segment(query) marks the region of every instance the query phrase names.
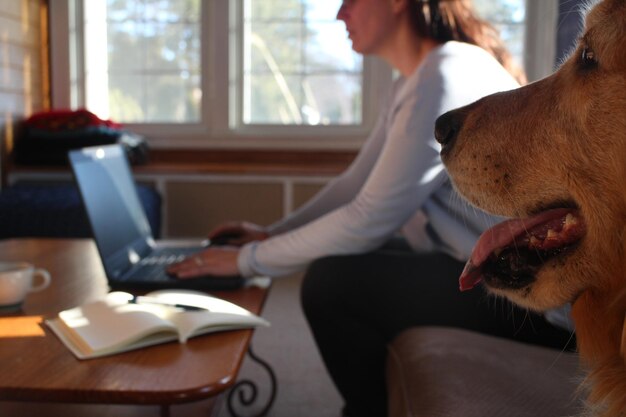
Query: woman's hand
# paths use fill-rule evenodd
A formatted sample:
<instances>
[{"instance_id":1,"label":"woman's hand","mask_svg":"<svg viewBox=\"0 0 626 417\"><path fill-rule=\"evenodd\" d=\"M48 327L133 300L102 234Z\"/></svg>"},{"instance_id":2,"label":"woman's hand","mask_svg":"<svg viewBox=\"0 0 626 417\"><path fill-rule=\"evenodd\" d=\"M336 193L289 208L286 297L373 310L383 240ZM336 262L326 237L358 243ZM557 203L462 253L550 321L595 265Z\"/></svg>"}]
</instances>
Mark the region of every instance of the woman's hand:
<instances>
[{"instance_id":1,"label":"woman's hand","mask_svg":"<svg viewBox=\"0 0 626 417\"><path fill-rule=\"evenodd\" d=\"M252 223L239 221L237 222L228 222L221 225L216 228L209 233L208 237L212 244L240 246L253 241L265 240L269 237L269 233L267 233L263 227Z\"/></svg>"},{"instance_id":2,"label":"woman's hand","mask_svg":"<svg viewBox=\"0 0 626 417\"><path fill-rule=\"evenodd\" d=\"M226 277L239 275L237 260L239 249L232 247L220 247L218 248L209 248L198 253L188 257L182 261L171 265L167 269L168 273L180 279L193 278L205 275L218 276Z\"/></svg>"}]
</instances>

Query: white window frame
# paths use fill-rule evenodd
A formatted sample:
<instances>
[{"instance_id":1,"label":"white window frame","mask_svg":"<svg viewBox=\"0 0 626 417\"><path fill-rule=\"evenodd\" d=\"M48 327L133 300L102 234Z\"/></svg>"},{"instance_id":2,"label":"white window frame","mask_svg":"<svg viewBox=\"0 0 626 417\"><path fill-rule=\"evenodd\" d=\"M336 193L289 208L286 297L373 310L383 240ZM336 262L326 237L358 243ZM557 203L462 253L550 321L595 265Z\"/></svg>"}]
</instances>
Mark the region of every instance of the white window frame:
<instances>
[{"instance_id":1,"label":"white window frame","mask_svg":"<svg viewBox=\"0 0 626 417\"><path fill-rule=\"evenodd\" d=\"M343 150L358 149L374 124L381 107L381 97L385 97L392 81L392 71L385 63L376 58L366 57L363 62L364 95L363 118L361 125L343 126L318 126L300 125L294 126L242 125L237 123L233 116L238 104L231 101L229 88L234 84L240 89L242 75L231 69L241 68L237 61L241 56L241 38L228 36L234 33L242 33L243 18L242 14L243 0L203 0L201 13L202 25L202 113L200 122L187 124L125 124L128 128L147 137L152 147L159 148L271 149L322 150ZM81 75L84 58L80 44L82 37L82 5L84 0L50 0L50 21L52 104L54 108L80 108L84 102L84 80ZM527 0L526 25L525 66L530 81L548 75L553 69L558 11L558 0Z\"/></svg>"},{"instance_id":2,"label":"white window frame","mask_svg":"<svg viewBox=\"0 0 626 417\"><path fill-rule=\"evenodd\" d=\"M526 0L525 43L524 66L529 83L545 77L553 72L555 68L558 21L559 9L559 0Z\"/></svg>"}]
</instances>

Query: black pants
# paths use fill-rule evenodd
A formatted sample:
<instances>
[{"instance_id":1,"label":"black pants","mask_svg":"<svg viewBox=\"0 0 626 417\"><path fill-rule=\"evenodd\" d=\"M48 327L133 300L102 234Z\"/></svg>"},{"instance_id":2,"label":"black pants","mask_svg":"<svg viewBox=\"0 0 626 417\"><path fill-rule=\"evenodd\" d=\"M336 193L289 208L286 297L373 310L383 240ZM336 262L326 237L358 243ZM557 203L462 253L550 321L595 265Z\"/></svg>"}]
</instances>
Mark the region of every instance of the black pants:
<instances>
[{"instance_id":1,"label":"black pants","mask_svg":"<svg viewBox=\"0 0 626 417\"><path fill-rule=\"evenodd\" d=\"M303 283L301 295L303 309L327 369L345 402L345 411L350 417L387 416L387 400L385 380L386 345L403 330L413 326L427 325L448 326L474 330L479 332L559 349L573 349L575 343L569 332L554 327L541 316L516 307L506 300L489 296L480 287L464 293L458 290L458 279L464 264L444 254L416 254L406 250L381 250L363 255L335 256L316 260L308 270Z\"/></svg>"}]
</instances>

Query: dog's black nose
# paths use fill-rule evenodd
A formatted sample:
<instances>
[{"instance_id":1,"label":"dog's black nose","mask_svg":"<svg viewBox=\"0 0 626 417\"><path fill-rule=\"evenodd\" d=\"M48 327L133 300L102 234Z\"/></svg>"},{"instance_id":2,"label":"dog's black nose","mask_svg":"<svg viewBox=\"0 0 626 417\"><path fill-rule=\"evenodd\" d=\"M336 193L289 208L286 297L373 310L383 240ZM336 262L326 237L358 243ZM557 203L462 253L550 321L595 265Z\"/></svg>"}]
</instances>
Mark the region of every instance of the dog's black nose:
<instances>
[{"instance_id":1,"label":"dog's black nose","mask_svg":"<svg viewBox=\"0 0 626 417\"><path fill-rule=\"evenodd\" d=\"M463 113L457 110L453 110L446 113L437 118L435 125L435 138L442 146L442 153L446 152L451 149L462 126L464 117Z\"/></svg>"}]
</instances>

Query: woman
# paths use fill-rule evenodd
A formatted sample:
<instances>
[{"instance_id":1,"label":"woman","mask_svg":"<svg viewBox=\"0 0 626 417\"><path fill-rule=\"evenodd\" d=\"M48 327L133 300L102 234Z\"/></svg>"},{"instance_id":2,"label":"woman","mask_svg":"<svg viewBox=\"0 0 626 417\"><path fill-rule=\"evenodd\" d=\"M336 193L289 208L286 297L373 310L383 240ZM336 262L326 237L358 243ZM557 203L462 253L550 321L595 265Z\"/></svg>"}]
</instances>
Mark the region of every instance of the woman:
<instances>
[{"instance_id":1,"label":"woman","mask_svg":"<svg viewBox=\"0 0 626 417\"><path fill-rule=\"evenodd\" d=\"M382 57L401 74L393 88L384 112L352 165L299 210L268 228L241 222L222 225L209 234L211 239L230 234L230 243L242 247L211 248L173 267L170 271L182 278L206 273L280 276L308 268L302 290L303 307L327 368L346 403L345 413L355 417L386 415L386 397L384 371L386 344L404 329L416 325L448 325L560 348L567 344L569 333L552 325L541 316L518 311L513 306L503 305L500 312L487 303L479 291L459 294L457 280L477 238L495 219L465 204L452 189L440 159L433 133L434 122L438 115L494 92L516 88L523 77L512 69L510 58L493 28L476 17L469 0L344 0L336 18L344 21L355 52ZM403 240L393 237L399 232Z\"/></svg>"}]
</instances>

